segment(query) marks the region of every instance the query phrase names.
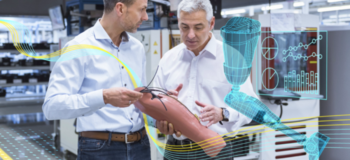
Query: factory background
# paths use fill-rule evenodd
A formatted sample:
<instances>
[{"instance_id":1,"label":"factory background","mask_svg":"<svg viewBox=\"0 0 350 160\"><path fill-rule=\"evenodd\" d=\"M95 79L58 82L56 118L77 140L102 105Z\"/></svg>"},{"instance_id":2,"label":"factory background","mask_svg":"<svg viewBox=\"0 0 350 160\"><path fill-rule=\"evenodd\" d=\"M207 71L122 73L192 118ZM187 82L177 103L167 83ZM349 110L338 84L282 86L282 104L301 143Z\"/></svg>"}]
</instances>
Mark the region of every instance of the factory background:
<instances>
[{"instance_id":1,"label":"factory background","mask_svg":"<svg viewBox=\"0 0 350 160\"><path fill-rule=\"evenodd\" d=\"M350 76L347 72L350 67L350 44L350 0L241 0L211 0L216 18L216 24L212 33L221 40L220 29L231 17L248 17L259 21L262 25L262 32L253 63L251 77L254 90L260 97L261 101L265 104L289 126L298 132L309 136L316 132L323 133L331 138L329 144L321 155L320 160L337 160L350 159L350 130L346 114L350 114L348 99L350 92L348 83ZM74 119L49 121L44 116L42 108L50 76L51 70L55 63L43 60L31 58L21 54L13 44L13 38L6 26L0 24L0 160L14 159L47 159L51 160L60 159L72 160L77 158L77 151L78 135L75 131ZM76 36L94 25L103 13L103 0L0 0L0 20L10 20L24 24L28 29L31 36L31 41L37 55L43 55L60 50L65 44ZM143 44L147 59L147 82L151 81L160 60L169 50L182 42L177 19L177 6L181 0L149 0L147 11L149 20L142 23L137 33L130 34L139 40ZM266 127L256 127L256 123L252 123L242 127L242 131L236 136L243 137L241 142L235 151L239 156L234 160L309 160L308 155L297 142L278 131L273 131ZM163 159L152 142L152 160ZM159 132L157 139L165 143L167 137ZM295 56L289 54L290 50L295 50Z\"/></svg>"}]
</instances>

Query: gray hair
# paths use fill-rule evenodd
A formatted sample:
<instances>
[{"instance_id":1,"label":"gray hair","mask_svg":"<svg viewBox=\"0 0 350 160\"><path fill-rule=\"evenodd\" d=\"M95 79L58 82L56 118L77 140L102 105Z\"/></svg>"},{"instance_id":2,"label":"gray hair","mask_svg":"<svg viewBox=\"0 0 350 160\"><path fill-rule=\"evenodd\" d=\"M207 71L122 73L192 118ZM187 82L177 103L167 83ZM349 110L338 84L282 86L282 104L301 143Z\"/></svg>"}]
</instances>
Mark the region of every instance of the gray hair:
<instances>
[{"instance_id":1,"label":"gray hair","mask_svg":"<svg viewBox=\"0 0 350 160\"><path fill-rule=\"evenodd\" d=\"M107 13L111 12L114 8L117 3L120 2L124 4L128 7L134 3L136 1L134 0L103 0L104 2L104 11Z\"/></svg>"},{"instance_id":2,"label":"gray hair","mask_svg":"<svg viewBox=\"0 0 350 160\"><path fill-rule=\"evenodd\" d=\"M178 6L178 18L180 18L180 12L183 11L189 13L196 11L202 10L206 12L206 19L210 22L213 16L213 8L209 0L182 0L180 4Z\"/></svg>"}]
</instances>

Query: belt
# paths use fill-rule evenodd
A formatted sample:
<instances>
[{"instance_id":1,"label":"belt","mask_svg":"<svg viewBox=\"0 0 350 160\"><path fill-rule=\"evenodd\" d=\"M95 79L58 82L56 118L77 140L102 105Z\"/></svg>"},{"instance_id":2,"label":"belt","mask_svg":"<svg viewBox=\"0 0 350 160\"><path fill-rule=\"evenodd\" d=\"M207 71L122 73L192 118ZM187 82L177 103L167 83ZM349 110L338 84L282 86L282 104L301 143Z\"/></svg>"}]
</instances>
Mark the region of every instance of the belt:
<instances>
[{"instance_id":1,"label":"belt","mask_svg":"<svg viewBox=\"0 0 350 160\"><path fill-rule=\"evenodd\" d=\"M111 137L111 141L116 141L128 143L131 143L139 141L144 137L146 136L146 130L144 129L142 129L142 131L133 132L133 133L128 134L112 133ZM87 138L97 139L102 140L109 140L109 134L111 133L105 132L89 131L85 131L80 133L80 136ZM143 134L141 136L140 132Z\"/></svg>"}]
</instances>

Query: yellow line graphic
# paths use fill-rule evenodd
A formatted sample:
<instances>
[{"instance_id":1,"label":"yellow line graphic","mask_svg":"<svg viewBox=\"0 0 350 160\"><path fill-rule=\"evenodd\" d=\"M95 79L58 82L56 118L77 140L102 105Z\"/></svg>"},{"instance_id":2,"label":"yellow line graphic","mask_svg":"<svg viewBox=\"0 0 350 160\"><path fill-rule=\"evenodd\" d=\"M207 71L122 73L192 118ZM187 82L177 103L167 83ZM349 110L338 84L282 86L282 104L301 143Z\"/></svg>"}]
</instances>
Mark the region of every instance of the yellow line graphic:
<instances>
[{"instance_id":1,"label":"yellow line graphic","mask_svg":"<svg viewBox=\"0 0 350 160\"><path fill-rule=\"evenodd\" d=\"M2 158L2 160L14 160L8 155L0 148L0 158Z\"/></svg>"}]
</instances>

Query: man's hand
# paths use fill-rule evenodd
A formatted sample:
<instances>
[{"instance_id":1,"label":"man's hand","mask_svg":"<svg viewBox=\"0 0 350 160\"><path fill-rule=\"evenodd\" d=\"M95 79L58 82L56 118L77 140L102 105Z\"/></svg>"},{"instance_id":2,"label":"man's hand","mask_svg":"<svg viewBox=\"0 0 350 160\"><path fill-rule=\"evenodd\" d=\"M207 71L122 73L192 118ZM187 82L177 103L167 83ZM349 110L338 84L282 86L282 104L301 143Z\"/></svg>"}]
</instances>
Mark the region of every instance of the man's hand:
<instances>
[{"instance_id":1,"label":"man's hand","mask_svg":"<svg viewBox=\"0 0 350 160\"><path fill-rule=\"evenodd\" d=\"M166 135L171 135L176 132L176 135L178 137L180 137L181 136L181 132L177 131L175 131L175 130L172 124L167 122L168 121L156 121L156 126L160 132Z\"/></svg>"},{"instance_id":2,"label":"man's hand","mask_svg":"<svg viewBox=\"0 0 350 160\"><path fill-rule=\"evenodd\" d=\"M223 120L222 112L222 108L219 108L212 105L205 104L198 101L196 101L196 104L201 107L203 107L204 108L200 111L201 113L201 115L199 117L203 123L204 122L209 121L209 122L206 126L207 128L211 126L213 124L217 123L222 120Z\"/></svg>"},{"instance_id":3,"label":"man's hand","mask_svg":"<svg viewBox=\"0 0 350 160\"><path fill-rule=\"evenodd\" d=\"M179 84L179 86L174 90L169 90L167 94L168 94L176 98L177 98L179 93L183 86L183 84Z\"/></svg>"},{"instance_id":4,"label":"man's hand","mask_svg":"<svg viewBox=\"0 0 350 160\"><path fill-rule=\"evenodd\" d=\"M127 107L134 103L140 98L141 98L143 94L142 93L127 89L128 88L123 88L117 87L119 88L104 89L103 92L103 97L105 104L110 104L116 107Z\"/></svg>"}]
</instances>

